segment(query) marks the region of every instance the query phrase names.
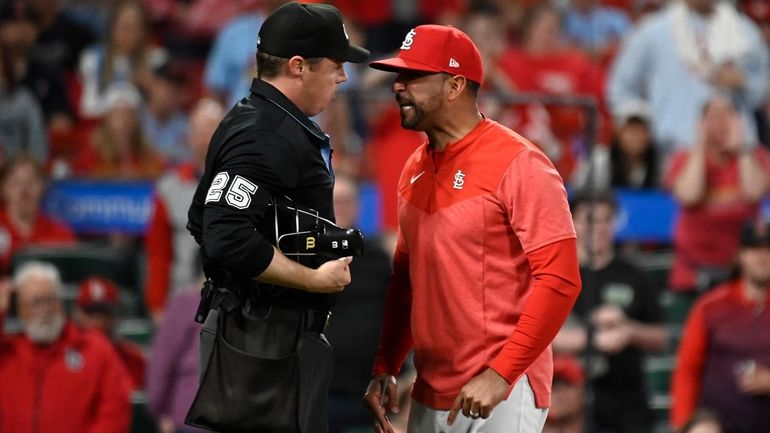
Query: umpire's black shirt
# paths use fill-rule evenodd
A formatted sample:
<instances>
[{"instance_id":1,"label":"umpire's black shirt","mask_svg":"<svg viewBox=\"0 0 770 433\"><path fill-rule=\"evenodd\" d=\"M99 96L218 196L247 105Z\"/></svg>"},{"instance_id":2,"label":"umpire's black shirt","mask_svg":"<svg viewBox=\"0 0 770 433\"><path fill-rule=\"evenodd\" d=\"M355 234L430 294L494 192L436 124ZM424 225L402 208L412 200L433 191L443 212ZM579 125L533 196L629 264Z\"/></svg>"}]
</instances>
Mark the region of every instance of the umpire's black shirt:
<instances>
[{"instance_id":1,"label":"umpire's black shirt","mask_svg":"<svg viewBox=\"0 0 770 433\"><path fill-rule=\"evenodd\" d=\"M288 196L300 205L315 209L321 217L333 220L333 178L322 157L321 148L328 145L328 136L293 103L273 86L260 79L254 79L249 96L239 101L224 118L212 138L207 154L204 174L194 196L188 215L188 229L200 246L206 272L241 286L247 285L267 268L274 254L275 233L267 228L272 226L274 216L269 205L272 197ZM288 288L281 296L310 307L331 307L335 295L309 293Z\"/></svg>"}]
</instances>

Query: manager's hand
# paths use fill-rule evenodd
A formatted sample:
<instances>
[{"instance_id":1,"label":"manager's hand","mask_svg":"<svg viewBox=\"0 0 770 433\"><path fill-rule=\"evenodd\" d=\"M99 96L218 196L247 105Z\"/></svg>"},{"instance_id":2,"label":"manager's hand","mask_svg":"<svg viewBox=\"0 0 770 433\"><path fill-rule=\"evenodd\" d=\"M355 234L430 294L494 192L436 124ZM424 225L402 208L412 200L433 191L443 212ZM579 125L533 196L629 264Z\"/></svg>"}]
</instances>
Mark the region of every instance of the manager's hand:
<instances>
[{"instance_id":1,"label":"manager's hand","mask_svg":"<svg viewBox=\"0 0 770 433\"><path fill-rule=\"evenodd\" d=\"M390 423L386 415L388 410L394 413L399 413L398 396L398 388L396 376L385 374L378 374L372 378L363 398L363 405L373 414L375 421L373 429L375 433L396 433L393 427Z\"/></svg>"},{"instance_id":2,"label":"manager's hand","mask_svg":"<svg viewBox=\"0 0 770 433\"><path fill-rule=\"evenodd\" d=\"M467 383L461 390L454 402L451 408L448 418L448 424L452 425L457 415L458 411L462 410L462 412L466 417L475 418L488 418L495 407L508 396L510 389L510 384L492 368L487 369Z\"/></svg>"},{"instance_id":3,"label":"manager's hand","mask_svg":"<svg viewBox=\"0 0 770 433\"><path fill-rule=\"evenodd\" d=\"M314 292L325 293L334 293L342 291L351 281L349 265L352 261L352 257L344 257L338 259L332 260L325 263L315 270L310 286Z\"/></svg>"}]
</instances>

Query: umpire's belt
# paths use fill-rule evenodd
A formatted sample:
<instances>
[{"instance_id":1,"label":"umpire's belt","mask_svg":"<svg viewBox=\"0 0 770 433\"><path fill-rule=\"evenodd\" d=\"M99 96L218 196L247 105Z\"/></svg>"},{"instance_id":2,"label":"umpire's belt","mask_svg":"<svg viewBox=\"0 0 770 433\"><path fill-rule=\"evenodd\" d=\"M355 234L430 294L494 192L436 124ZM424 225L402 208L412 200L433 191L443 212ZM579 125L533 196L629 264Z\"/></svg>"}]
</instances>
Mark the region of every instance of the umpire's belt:
<instances>
[{"instance_id":1,"label":"umpire's belt","mask_svg":"<svg viewBox=\"0 0 770 433\"><path fill-rule=\"evenodd\" d=\"M331 313L328 309L315 309L299 305L276 302L271 302L267 303L255 302L255 311L250 312L253 317L271 317L280 321L283 316L283 318L292 317L296 318L291 320L298 320L302 315L303 329L307 332L312 332L323 333L328 324Z\"/></svg>"}]
</instances>

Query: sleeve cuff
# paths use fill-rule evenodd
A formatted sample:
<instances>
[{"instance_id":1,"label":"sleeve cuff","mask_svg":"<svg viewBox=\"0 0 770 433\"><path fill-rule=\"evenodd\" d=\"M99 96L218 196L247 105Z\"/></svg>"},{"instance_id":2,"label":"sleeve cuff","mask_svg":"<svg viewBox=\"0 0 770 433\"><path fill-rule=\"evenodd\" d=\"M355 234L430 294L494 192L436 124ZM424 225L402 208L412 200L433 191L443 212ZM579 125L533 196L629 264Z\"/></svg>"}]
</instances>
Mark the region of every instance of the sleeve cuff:
<instances>
[{"instance_id":1,"label":"sleeve cuff","mask_svg":"<svg viewBox=\"0 0 770 433\"><path fill-rule=\"evenodd\" d=\"M516 381L523 373L513 374L515 372L511 372L509 366L507 366L505 362L498 357L489 364L489 368L493 369L496 372L502 377L510 384L514 384Z\"/></svg>"}]
</instances>

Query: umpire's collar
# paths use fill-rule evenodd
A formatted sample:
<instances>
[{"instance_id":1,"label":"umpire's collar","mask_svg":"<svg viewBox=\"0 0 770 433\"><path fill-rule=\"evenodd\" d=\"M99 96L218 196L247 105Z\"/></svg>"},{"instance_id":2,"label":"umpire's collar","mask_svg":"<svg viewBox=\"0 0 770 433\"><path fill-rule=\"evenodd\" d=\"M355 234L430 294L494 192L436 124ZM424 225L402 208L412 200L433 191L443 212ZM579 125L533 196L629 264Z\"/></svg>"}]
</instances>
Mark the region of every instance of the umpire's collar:
<instances>
[{"instance_id":1,"label":"umpire's collar","mask_svg":"<svg viewBox=\"0 0 770 433\"><path fill-rule=\"evenodd\" d=\"M295 104L276 88L270 84L258 78L254 78L251 87L251 93L263 98L274 104L284 111L298 122L304 128L318 139L323 141L327 140L327 136L316 123L309 119Z\"/></svg>"}]
</instances>

